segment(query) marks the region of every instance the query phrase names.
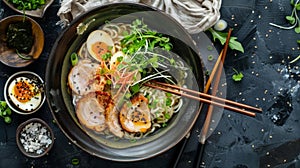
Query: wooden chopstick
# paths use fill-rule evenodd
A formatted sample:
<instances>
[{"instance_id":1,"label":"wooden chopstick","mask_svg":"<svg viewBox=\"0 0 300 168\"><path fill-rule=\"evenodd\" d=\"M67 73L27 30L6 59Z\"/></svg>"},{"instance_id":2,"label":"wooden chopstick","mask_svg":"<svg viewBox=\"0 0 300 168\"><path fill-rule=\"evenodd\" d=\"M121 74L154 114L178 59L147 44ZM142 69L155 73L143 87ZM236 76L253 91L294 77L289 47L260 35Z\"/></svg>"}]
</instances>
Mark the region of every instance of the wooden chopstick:
<instances>
[{"instance_id":1,"label":"wooden chopstick","mask_svg":"<svg viewBox=\"0 0 300 168\"><path fill-rule=\"evenodd\" d=\"M163 86L175 89L181 90L185 92L190 93L201 96L203 97L212 99L212 101L217 101L221 103L225 103L230 104L237 106L241 108L247 109L259 112L263 111L262 110L261 108L258 108L244 104L240 103L230 100L222 98L215 96L213 96L209 94L204 93L189 89L170 84L164 83L162 82L152 81L152 83Z\"/></svg>"},{"instance_id":2,"label":"wooden chopstick","mask_svg":"<svg viewBox=\"0 0 300 168\"><path fill-rule=\"evenodd\" d=\"M174 94L186 97L192 99L197 100L201 102L210 104L215 105L221 107L223 107L230 110L253 117L255 116L255 113L248 111L245 109L238 108L233 106L230 106L226 104L211 100L204 98L198 97L185 93L180 92L177 90L172 90L168 88L159 86L158 85L154 85L149 83L145 83L142 85L146 86L161 90ZM220 100L226 101L226 99L218 98ZM214 97L210 96L212 97L210 98L216 98ZM258 110L260 109L255 109Z\"/></svg>"},{"instance_id":3,"label":"wooden chopstick","mask_svg":"<svg viewBox=\"0 0 300 168\"><path fill-rule=\"evenodd\" d=\"M227 36L224 48L221 52L219 58L217 59L222 61L217 62L214 67L213 70L213 71L217 72L216 77L214 75L214 74L209 76L211 77L209 78L210 82L206 84L205 89L206 89L205 92L206 94L208 92L211 84L211 81L215 78L215 81L212 87L211 91L211 95L215 96L217 92L219 85L220 80L223 68L223 63L224 63L228 47L231 35L232 29L230 28ZM206 118L202 128L201 133L199 139L200 143L201 143L204 145L207 138L207 135L211 120L214 107L210 105L208 107ZM255 114L254 115L255 117Z\"/></svg>"}]
</instances>

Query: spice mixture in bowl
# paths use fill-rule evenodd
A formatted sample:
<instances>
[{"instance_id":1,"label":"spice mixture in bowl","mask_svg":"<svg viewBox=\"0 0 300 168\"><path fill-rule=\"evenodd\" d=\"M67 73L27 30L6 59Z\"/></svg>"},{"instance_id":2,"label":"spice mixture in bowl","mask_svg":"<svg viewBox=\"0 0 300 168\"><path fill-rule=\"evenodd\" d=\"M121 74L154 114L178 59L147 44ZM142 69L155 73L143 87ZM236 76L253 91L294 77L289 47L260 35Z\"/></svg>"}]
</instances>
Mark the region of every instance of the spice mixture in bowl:
<instances>
[{"instance_id":1,"label":"spice mixture in bowl","mask_svg":"<svg viewBox=\"0 0 300 168\"><path fill-rule=\"evenodd\" d=\"M53 145L54 141L54 135L49 125L42 120L38 118L33 118L26 121L19 125L17 129L16 141L19 148L24 155L35 158L44 156L45 155L49 152Z\"/></svg>"}]
</instances>

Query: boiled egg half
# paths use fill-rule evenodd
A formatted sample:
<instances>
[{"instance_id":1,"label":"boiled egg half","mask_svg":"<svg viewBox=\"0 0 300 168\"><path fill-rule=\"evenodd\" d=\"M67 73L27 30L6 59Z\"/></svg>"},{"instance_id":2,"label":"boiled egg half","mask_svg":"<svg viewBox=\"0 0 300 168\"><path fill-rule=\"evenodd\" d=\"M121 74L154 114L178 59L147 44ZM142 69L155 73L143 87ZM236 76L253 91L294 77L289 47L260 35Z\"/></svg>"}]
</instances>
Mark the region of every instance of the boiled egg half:
<instances>
[{"instance_id":1,"label":"boiled egg half","mask_svg":"<svg viewBox=\"0 0 300 168\"><path fill-rule=\"evenodd\" d=\"M7 81L6 86L5 85L6 93L5 98L10 108L19 113L25 114L29 114L34 112L39 109L39 108L43 102L45 97L43 91L43 87L39 81L37 77L30 76L26 75L24 76L18 75L13 78Z\"/></svg>"}]
</instances>

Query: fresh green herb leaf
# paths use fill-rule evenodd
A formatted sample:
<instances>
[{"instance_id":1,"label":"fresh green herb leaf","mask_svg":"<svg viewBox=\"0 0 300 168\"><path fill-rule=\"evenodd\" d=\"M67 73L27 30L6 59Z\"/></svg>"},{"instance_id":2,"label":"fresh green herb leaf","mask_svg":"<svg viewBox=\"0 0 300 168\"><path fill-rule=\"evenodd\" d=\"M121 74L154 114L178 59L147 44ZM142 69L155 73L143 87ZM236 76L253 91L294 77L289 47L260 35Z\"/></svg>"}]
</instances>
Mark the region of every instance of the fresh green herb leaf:
<instances>
[{"instance_id":1,"label":"fresh green herb leaf","mask_svg":"<svg viewBox=\"0 0 300 168\"><path fill-rule=\"evenodd\" d=\"M173 96L172 95L172 93L166 92L166 96L169 97Z\"/></svg>"},{"instance_id":2,"label":"fresh green herb leaf","mask_svg":"<svg viewBox=\"0 0 300 168\"><path fill-rule=\"evenodd\" d=\"M232 69L236 72L235 73L232 77L233 80L237 82L243 80L241 79L245 76L241 73L243 72L239 72L235 69Z\"/></svg>"},{"instance_id":3,"label":"fresh green herb leaf","mask_svg":"<svg viewBox=\"0 0 300 168\"><path fill-rule=\"evenodd\" d=\"M166 106L171 106L172 100L171 98L167 97L166 100Z\"/></svg>"},{"instance_id":4,"label":"fresh green herb leaf","mask_svg":"<svg viewBox=\"0 0 300 168\"><path fill-rule=\"evenodd\" d=\"M229 47L234 50L240 51L240 52L244 53L244 49L241 43L235 40L237 40L237 37L231 37L229 43Z\"/></svg>"},{"instance_id":5,"label":"fresh green herb leaf","mask_svg":"<svg viewBox=\"0 0 300 168\"><path fill-rule=\"evenodd\" d=\"M286 16L286 20L288 20L290 24L295 24L296 20L295 17L291 16Z\"/></svg>"},{"instance_id":6,"label":"fresh green herb leaf","mask_svg":"<svg viewBox=\"0 0 300 168\"><path fill-rule=\"evenodd\" d=\"M300 8L300 3L297 3L295 6L296 10L298 10L299 12Z\"/></svg>"},{"instance_id":7,"label":"fresh green herb leaf","mask_svg":"<svg viewBox=\"0 0 300 168\"><path fill-rule=\"evenodd\" d=\"M117 61L120 62L122 62L123 58L122 56L118 57L117 56Z\"/></svg>"},{"instance_id":8,"label":"fresh green herb leaf","mask_svg":"<svg viewBox=\"0 0 300 168\"><path fill-rule=\"evenodd\" d=\"M300 25L294 29L296 33L298 33L299 35L300 31Z\"/></svg>"},{"instance_id":9,"label":"fresh green herb leaf","mask_svg":"<svg viewBox=\"0 0 300 168\"><path fill-rule=\"evenodd\" d=\"M224 33L219 31L214 30L213 28L210 28L208 29L211 34L212 34L214 42L215 41L218 39L223 46L225 44L228 33ZM231 50L236 50L241 52L244 53L244 49L241 43L237 41L237 37L231 36L231 37L229 41L229 48L233 49Z\"/></svg>"},{"instance_id":10,"label":"fresh green herb leaf","mask_svg":"<svg viewBox=\"0 0 300 168\"><path fill-rule=\"evenodd\" d=\"M165 112L164 116L166 119L170 119L171 118L170 114L166 113Z\"/></svg>"},{"instance_id":11,"label":"fresh green herb leaf","mask_svg":"<svg viewBox=\"0 0 300 168\"><path fill-rule=\"evenodd\" d=\"M104 61L105 59L105 61L111 58L112 56L113 55L109 52L106 53L101 56Z\"/></svg>"},{"instance_id":12,"label":"fresh green herb leaf","mask_svg":"<svg viewBox=\"0 0 300 168\"><path fill-rule=\"evenodd\" d=\"M140 90L140 85L138 84L136 84L130 87L130 88L132 95L133 95L139 92Z\"/></svg>"}]
</instances>

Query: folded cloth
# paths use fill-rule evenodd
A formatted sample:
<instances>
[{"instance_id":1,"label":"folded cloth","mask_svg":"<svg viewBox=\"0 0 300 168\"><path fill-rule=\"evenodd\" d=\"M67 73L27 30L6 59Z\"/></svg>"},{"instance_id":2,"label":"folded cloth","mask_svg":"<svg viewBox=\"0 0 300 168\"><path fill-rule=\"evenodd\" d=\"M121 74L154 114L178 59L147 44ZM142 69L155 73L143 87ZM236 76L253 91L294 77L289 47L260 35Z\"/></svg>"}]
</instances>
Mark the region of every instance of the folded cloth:
<instances>
[{"instance_id":1,"label":"folded cloth","mask_svg":"<svg viewBox=\"0 0 300 168\"><path fill-rule=\"evenodd\" d=\"M194 34L204 31L213 26L220 17L220 13L219 11L221 6L222 0L63 0L60 8L57 14L60 18L59 24L63 27L67 26L71 20L84 13L88 10L97 6L103 5L109 3L123 2L140 3L146 4L157 8L163 11L171 16L177 20L189 33Z\"/></svg>"}]
</instances>

